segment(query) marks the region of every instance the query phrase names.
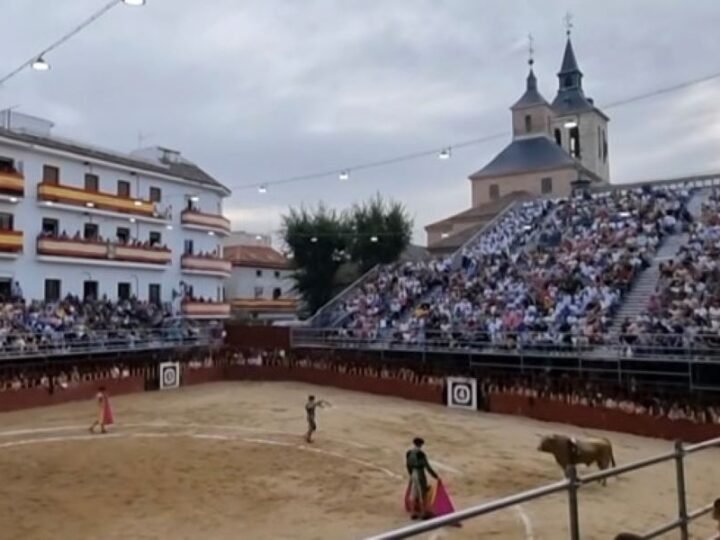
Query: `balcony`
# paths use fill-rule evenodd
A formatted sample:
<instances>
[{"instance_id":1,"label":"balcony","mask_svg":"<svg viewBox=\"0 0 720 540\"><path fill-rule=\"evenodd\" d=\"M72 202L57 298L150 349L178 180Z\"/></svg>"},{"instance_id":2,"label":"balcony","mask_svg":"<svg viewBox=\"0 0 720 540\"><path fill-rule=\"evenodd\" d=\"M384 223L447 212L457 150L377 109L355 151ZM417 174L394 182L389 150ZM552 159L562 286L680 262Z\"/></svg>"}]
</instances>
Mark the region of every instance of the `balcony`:
<instances>
[{"instance_id":1,"label":"balcony","mask_svg":"<svg viewBox=\"0 0 720 540\"><path fill-rule=\"evenodd\" d=\"M146 200L129 198L107 193L91 191L75 187L40 183L38 187L37 197L39 201L50 202L80 209L84 212L94 209L102 211L126 214L141 217L165 220L169 218L159 212L155 203Z\"/></svg>"},{"instance_id":2,"label":"balcony","mask_svg":"<svg viewBox=\"0 0 720 540\"><path fill-rule=\"evenodd\" d=\"M11 258L16 258L23 250L23 231L4 230L0 230L0 257Z\"/></svg>"},{"instance_id":3,"label":"balcony","mask_svg":"<svg viewBox=\"0 0 720 540\"><path fill-rule=\"evenodd\" d=\"M231 307L229 303L206 301L191 299L187 299L182 302L182 311L183 315L189 318L206 319L224 319L230 317Z\"/></svg>"},{"instance_id":4,"label":"balcony","mask_svg":"<svg viewBox=\"0 0 720 540\"><path fill-rule=\"evenodd\" d=\"M39 236L37 242L37 253L40 259L49 262L57 262L73 264L89 264L99 266L145 268L163 270L171 261L171 251L163 247L152 247L141 244L127 244L115 243L99 240L88 240L78 236L74 237L61 236L57 237Z\"/></svg>"},{"instance_id":5,"label":"balcony","mask_svg":"<svg viewBox=\"0 0 720 540\"><path fill-rule=\"evenodd\" d=\"M229 220L223 216L218 214L208 214L193 210L184 210L181 215L181 222L183 226L187 228L200 230L217 233L221 235L227 235L230 233L231 225Z\"/></svg>"},{"instance_id":6,"label":"balcony","mask_svg":"<svg viewBox=\"0 0 720 540\"><path fill-rule=\"evenodd\" d=\"M24 177L18 173L0 171L0 194L11 198L16 197L24 197Z\"/></svg>"},{"instance_id":7,"label":"balcony","mask_svg":"<svg viewBox=\"0 0 720 540\"><path fill-rule=\"evenodd\" d=\"M221 277L226 277L230 275L232 270L232 265L230 261L218 257L214 257L210 255L183 255L181 259L181 267L183 272L188 274L209 275L213 275Z\"/></svg>"}]
</instances>

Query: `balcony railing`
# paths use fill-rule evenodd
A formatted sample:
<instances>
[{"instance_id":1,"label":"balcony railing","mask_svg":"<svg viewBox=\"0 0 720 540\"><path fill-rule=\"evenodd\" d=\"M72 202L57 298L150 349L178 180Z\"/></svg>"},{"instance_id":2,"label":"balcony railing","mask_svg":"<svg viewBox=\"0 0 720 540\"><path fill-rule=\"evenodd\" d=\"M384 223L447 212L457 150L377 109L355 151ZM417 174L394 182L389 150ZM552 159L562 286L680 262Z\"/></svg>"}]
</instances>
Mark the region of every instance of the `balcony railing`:
<instances>
[{"instance_id":1,"label":"balcony railing","mask_svg":"<svg viewBox=\"0 0 720 540\"><path fill-rule=\"evenodd\" d=\"M230 221L222 215L216 214L208 214L192 210L184 210L181 215L181 223L185 226L211 231L218 232L222 234L229 234L231 227Z\"/></svg>"},{"instance_id":2,"label":"balcony railing","mask_svg":"<svg viewBox=\"0 0 720 540\"><path fill-rule=\"evenodd\" d=\"M24 195L24 178L20 173L0 172L0 194L12 196L23 197Z\"/></svg>"},{"instance_id":3,"label":"balcony railing","mask_svg":"<svg viewBox=\"0 0 720 540\"><path fill-rule=\"evenodd\" d=\"M23 231L4 230L0 230L0 253L21 253L23 250Z\"/></svg>"},{"instance_id":4,"label":"balcony railing","mask_svg":"<svg viewBox=\"0 0 720 540\"><path fill-rule=\"evenodd\" d=\"M95 208L108 211L165 219L159 212L155 203L141 199L136 199L107 193L91 191L80 188L61 185L55 185L40 183L38 187L38 200L70 205L85 208Z\"/></svg>"},{"instance_id":5,"label":"balcony railing","mask_svg":"<svg viewBox=\"0 0 720 540\"><path fill-rule=\"evenodd\" d=\"M232 265L230 261L225 259L207 256L185 255L181 258L181 266L182 270L191 273L195 272L200 273L212 273L217 274L230 275L232 270Z\"/></svg>"},{"instance_id":6,"label":"balcony railing","mask_svg":"<svg viewBox=\"0 0 720 540\"><path fill-rule=\"evenodd\" d=\"M239 310L277 312L296 312L298 308L298 300L293 298L263 299L236 298L232 300L232 307Z\"/></svg>"},{"instance_id":7,"label":"balcony railing","mask_svg":"<svg viewBox=\"0 0 720 540\"><path fill-rule=\"evenodd\" d=\"M229 303L192 300L185 300L182 304L182 311L183 315L189 318L215 318L219 319L226 318L230 316L231 307Z\"/></svg>"},{"instance_id":8,"label":"balcony railing","mask_svg":"<svg viewBox=\"0 0 720 540\"><path fill-rule=\"evenodd\" d=\"M40 255L73 258L131 262L158 265L165 265L171 263L171 251L166 248L129 244L112 243L95 240L87 240L82 238L58 237L48 237L40 236L37 241L37 253Z\"/></svg>"}]
</instances>

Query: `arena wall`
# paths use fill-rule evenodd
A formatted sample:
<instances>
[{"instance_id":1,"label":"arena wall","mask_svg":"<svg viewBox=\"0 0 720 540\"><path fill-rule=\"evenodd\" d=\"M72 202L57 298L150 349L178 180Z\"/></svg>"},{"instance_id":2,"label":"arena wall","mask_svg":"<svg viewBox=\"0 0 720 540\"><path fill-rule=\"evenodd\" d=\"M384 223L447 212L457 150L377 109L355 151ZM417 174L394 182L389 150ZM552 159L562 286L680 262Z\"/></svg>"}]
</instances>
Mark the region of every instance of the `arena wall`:
<instances>
[{"instance_id":1,"label":"arena wall","mask_svg":"<svg viewBox=\"0 0 720 540\"><path fill-rule=\"evenodd\" d=\"M48 389L41 387L21 389L22 390L0 392L0 412L5 412L30 408L48 406L74 401L93 399L100 386L104 386L110 395L120 395L145 391L145 378L141 376L132 376L124 379L99 379L91 381L85 381L65 389L56 389L51 393Z\"/></svg>"},{"instance_id":2,"label":"arena wall","mask_svg":"<svg viewBox=\"0 0 720 540\"><path fill-rule=\"evenodd\" d=\"M574 425L579 427L627 433L642 436L672 440L678 439L687 442L699 442L720 436L720 424L697 424L689 421L626 413L622 411L579 405L573 405L542 398L532 398L507 394L494 394L489 397L489 410L493 413L522 416L543 421Z\"/></svg>"}]
</instances>

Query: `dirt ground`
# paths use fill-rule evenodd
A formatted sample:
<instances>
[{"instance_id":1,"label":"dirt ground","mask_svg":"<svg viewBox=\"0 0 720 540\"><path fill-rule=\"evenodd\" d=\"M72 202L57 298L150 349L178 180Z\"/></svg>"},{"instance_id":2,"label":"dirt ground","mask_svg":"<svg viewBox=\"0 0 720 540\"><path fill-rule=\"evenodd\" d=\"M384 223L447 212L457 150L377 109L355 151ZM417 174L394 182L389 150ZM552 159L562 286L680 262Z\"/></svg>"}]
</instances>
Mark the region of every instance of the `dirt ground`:
<instances>
[{"instance_id":1,"label":"dirt ground","mask_svg":"<svg viewBox=\"0 0 720 540\"><path fill-rule=\"evenodd\" d=\"M461 411L407 401L292 383L221 383L170 391L111 398L117 423L108 435L88 435L87 426L95 417L95 403L86 402L0 415L0 538L7 540L86 539L194 539L211 540L260 539L357 539L409 523L401 505L405 486L404 453L414 435L424 436L427 452L459 509L561 479L561 474L550 456L535 451L541 434L555 432L582 435L584 430L514 418ZM621 530L641 532L673 518L676 506L674 465L665 464L610 481L606 488L595 485L582 488L580 517L584 540L608 540ZM447 529L421 538L558 540L567 538L567 504L562 494L466 522L462 529ZM710 451L690 457L686 468L691 509L720 497L720 451ZM611 437L619 463L635 460L671 449L668 442L617 434L592 433ZM303 442L305 398L312 392L334 406L319 411L317 441L310 447ZM705 517L692 527L693 538L704 540L712 535L712 521Z\"/></svg>"}]
</instances>

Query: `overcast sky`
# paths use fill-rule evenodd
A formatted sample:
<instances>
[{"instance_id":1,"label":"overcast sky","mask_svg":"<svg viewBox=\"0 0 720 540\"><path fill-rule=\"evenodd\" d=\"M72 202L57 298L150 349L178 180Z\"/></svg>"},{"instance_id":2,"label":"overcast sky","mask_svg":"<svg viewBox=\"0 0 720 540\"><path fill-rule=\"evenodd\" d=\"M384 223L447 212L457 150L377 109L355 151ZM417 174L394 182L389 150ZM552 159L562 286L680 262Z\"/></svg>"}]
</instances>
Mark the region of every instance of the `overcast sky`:
<instances>
[{"instance_id":1,"label":"overcast sky","mask_svg":"<svg viewBox=\"0 0 720 540\"><path fill-rule=\"evenodd\" d=\"M534 34L539 88L548 101L554 97L565 39L563 17L568 9L574 14L573 40L586 91L598 105L720 71L719 0L616 0L592 1L562 0L149 0L144 8L119 7L47 57L54 69L44 74L27 70L0 89L0 108L19 105L18 110L54 120L57 134L123 151L137 149L139 131L144 134L144 146L159 144L175 148L235 190L225 206L235 228L260 232L275 230L289 205L325 203L342 209L379 191L404 202L415 220L415 241L425 244L424 225L470 207L470 187L467 176L487 163L509 140L510 106L522 93L527 69L527 33ZM612 182L624 182L720 169L720 81L716 80L686 90L608 111ZM105 0L0 0L0 72L8 72L103 5ZM265 195L238 186L337 168L436 147L508 130L507 138L456 151L449 162L429 158L353 174L349 183L327 178L269 189Z\"/></svg>"}]
</instances>

